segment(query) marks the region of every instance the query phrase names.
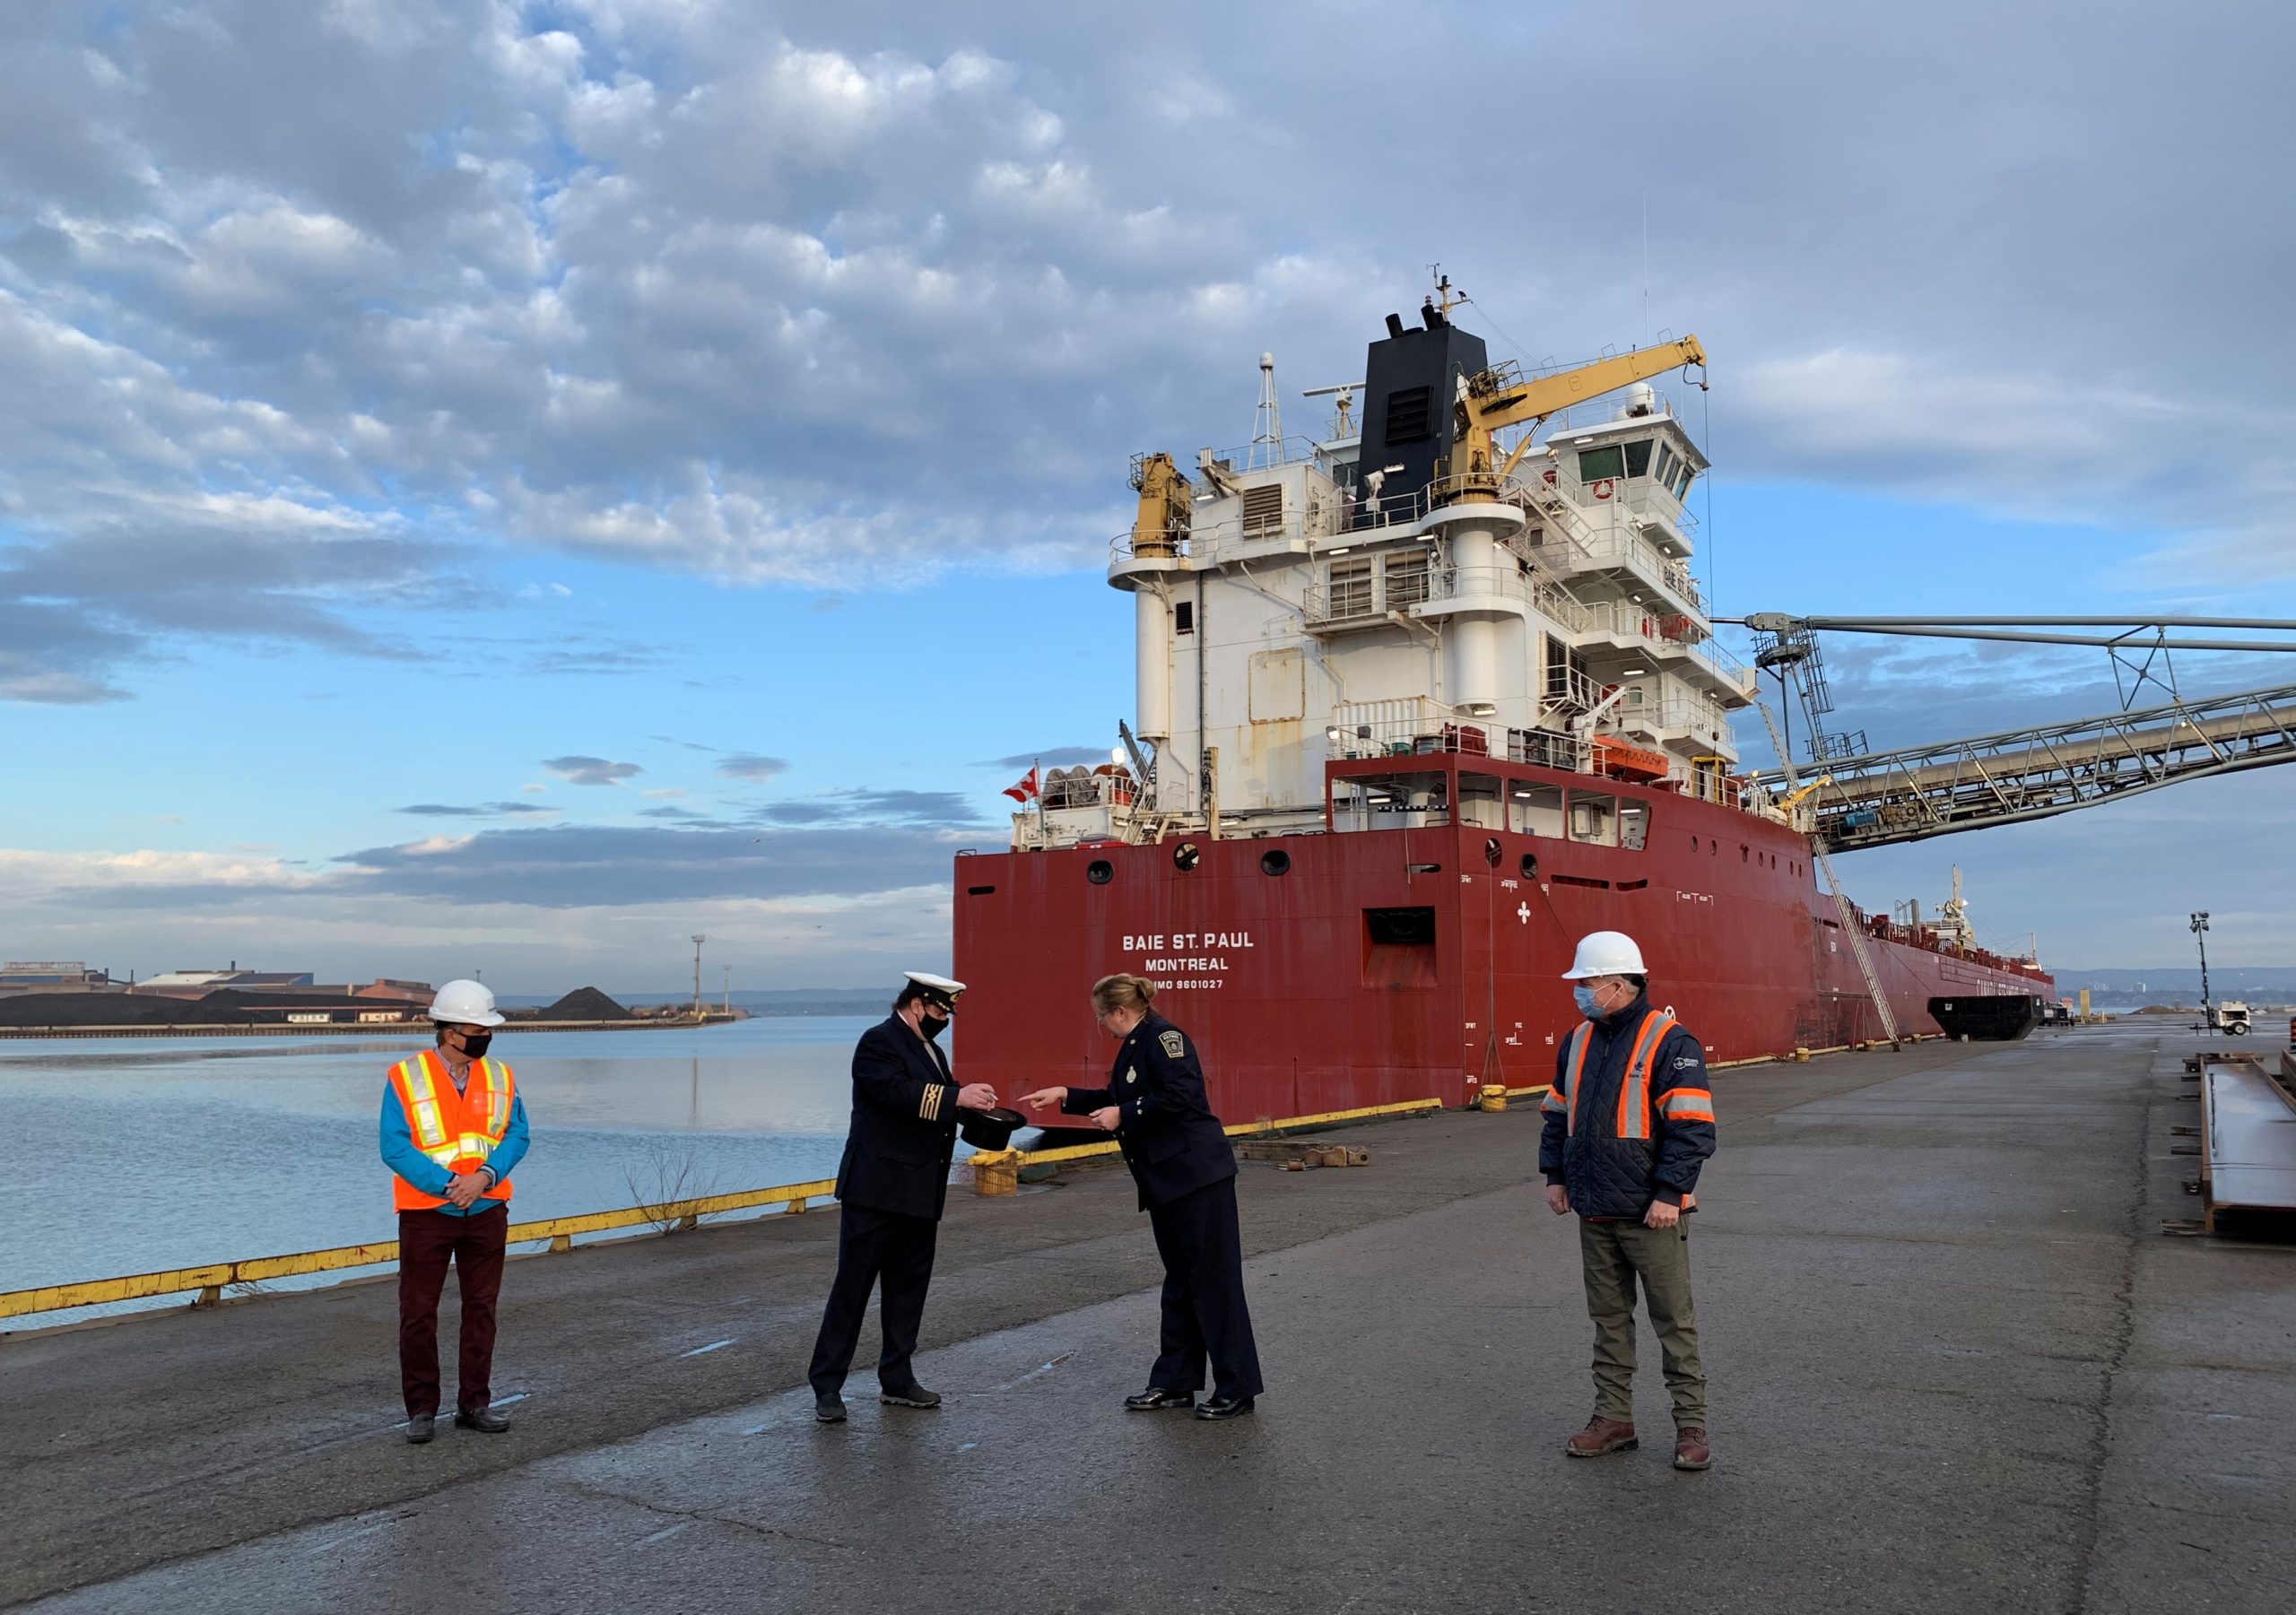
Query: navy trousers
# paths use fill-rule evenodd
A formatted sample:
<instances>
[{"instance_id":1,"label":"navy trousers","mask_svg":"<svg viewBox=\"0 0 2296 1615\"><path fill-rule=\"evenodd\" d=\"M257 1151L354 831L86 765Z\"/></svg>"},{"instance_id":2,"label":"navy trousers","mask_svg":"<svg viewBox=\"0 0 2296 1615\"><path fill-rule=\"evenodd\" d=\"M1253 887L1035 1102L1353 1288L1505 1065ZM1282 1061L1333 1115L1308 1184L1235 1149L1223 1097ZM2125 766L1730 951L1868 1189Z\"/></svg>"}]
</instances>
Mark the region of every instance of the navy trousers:
<instances>
[{"instance_id":1,"label":"navy trousers","mask_svg":"<svg viewBox=\"0 0 2296 1615\"><path fill-rule=\"evenodd\" d=\"M1203 1388L1208 1355L1215 1397L1257 1397L1264 1388L1241 1275L1241 1249L1233 1177L1200 1187L1148 1212L1166 1274L1161 1297L1161 1351L1150 1376L1151 1386L1193 1393Z\"/></svg>"},{"instance_id":2,"label":"navy trousers","mask_svg":"<svg viewBox=\"0 0 2296 1615\"><path fill-rule=\"evenodd\" d=\"M911 1365L935 1258L938 1224L931 1219L910 1217L845 1203L839 1209L839 1263L810 1367L809 1380L817 1395L839 1391L849 1370L871 1292L882 1283L880 1318L883 1341L877 1371L881 1388L899 1392L916 1384Z\"/></svg>"}]
</instances>

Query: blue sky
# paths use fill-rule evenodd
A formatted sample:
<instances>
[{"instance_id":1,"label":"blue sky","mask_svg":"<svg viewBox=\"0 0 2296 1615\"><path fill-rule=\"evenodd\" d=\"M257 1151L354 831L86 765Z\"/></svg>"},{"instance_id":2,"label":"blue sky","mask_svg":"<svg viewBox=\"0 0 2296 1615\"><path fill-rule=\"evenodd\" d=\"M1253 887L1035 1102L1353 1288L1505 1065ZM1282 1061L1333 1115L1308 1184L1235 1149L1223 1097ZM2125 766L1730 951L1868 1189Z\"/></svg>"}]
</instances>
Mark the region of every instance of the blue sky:
<instances>
[{"instance_id":1,"label":"blue sky","mask_svg":"<svg viewBox=\"0 0 2296 1615\"><path fill-rule=\"evenodd\" d=\"M2284 333L2269 323L2294 233L2266 170L2292 121L2271 71L2296 28L2271 8L2244 8L2238 54L2105 5L2083 15L1946 5L1909 39L1889 19L1814 6L1639 7L1642 97L1617 98L1622 14L1605 6L1368 8L1173 8L1152 39L1089 9L656 3L90 5L40 0L0 17L0 952L151 970L220 960L437 978L477 967L509 990L674 984L696 930L750 987L863 984L946 959L946 856L998 842L1012 759L1107 746L1130 703L1129 615L1099 569L1128 507L1127 455L1248 438L1261 349L1274 350L1294 430L1316 420L1298 389L1352 378L1385 312L1413 308L1439 258L1498 355L1545 360L1695 329L1713 353L1707 555L1721 611L2296 613ZM2268 771L2062 820L1844 860L1860 899L1938 899L1961 862L1981 930L2072 966L2174 963L2188 907L2211 907L2227 963L2296 958L2281 838L2294 782ZM1838 641L1828 646L1844 722L1890 745L2109 708L2102 657ZM1449 115L1465 59L1539 111L1511 145ZM2191 661L2189 684L2234 688L2285 673Z\"/></svg>"}]
</instances>

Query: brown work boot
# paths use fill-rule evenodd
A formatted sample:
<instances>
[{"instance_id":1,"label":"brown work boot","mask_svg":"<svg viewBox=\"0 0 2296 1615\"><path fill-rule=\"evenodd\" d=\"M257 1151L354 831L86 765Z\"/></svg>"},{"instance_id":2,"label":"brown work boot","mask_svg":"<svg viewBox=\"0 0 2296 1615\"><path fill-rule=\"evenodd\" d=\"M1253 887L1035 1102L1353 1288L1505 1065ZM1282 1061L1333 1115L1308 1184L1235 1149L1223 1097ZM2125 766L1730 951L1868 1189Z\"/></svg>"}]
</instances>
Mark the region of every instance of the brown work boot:
<instances>
[{"instance_id":1,"label":"brown work boot","mask_svg":"<svg viewBox=\"0 0 2296 1615\"><path fill-rule=\"evenodd\" d=\"M1678 1430L1673 1467L1686 1471L1703 1471L1709 1467L1711 1460L1706 1428L1699 1426L1688 1426Z\"/></svg>"},{"instance_id":2,"label":"brown work boot","mask_svg":"<svg viewBox=\"0 0 2296 1615\"><path fill-rule=\"evenodd\" d=\"M1566 1453L1572 1457L1593 1457L1634 1449L1639 1446L1632 1422L1617 1420L1596 1414L1582 1430L1570 1437L1566 1445Z\"/></svg>"}]
</instances>

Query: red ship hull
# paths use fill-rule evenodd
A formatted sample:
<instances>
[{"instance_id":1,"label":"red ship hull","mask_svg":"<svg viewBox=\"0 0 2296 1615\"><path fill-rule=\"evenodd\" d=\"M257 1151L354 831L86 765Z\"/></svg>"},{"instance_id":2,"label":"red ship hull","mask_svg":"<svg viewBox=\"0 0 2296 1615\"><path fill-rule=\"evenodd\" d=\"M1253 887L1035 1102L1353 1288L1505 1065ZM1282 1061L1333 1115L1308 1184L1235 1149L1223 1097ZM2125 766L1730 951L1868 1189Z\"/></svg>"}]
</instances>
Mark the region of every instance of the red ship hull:
<instances>
[{"instance_id":1,"label":"red ship hull","mask_svg":"<svg viewBox=\"0 0 2296 1615\"><path fill-rule=\"evenodd\" d=\"M1104 1080L1110 1051L1087 1006L1090 984L1114 970L1138 973L1160 983L1159 1006L1204 1048L1215 1109L1228 1120L1309 1115L1431 1098L1454 1106L1471 1102L1486 1081L1523 1088L1551 1081L1556 1044L1577 1020L1563 972L1581 934L1607 928L1635 937L1649 966L1652 1001L1672 1009L1718 1063L1841 1045L1884 1035L1831 901L1814 884L1806 838L1782 824L1718 804L1587 777L1477 762L1518 780L1591 786L1651 804L1644 847L1606 847L1464 825L1216 839L1194 837L1195 866L1180 868L1177 840L960 856L955 865L954 970L968 985L961 1025L970 1068L1005 1092ZM1869 925L1866 946L1900 1029L1935 1034L1931 997L2054 994L2050 977L2014 960L1943 951Z\"/></svg>"}]
</instances>

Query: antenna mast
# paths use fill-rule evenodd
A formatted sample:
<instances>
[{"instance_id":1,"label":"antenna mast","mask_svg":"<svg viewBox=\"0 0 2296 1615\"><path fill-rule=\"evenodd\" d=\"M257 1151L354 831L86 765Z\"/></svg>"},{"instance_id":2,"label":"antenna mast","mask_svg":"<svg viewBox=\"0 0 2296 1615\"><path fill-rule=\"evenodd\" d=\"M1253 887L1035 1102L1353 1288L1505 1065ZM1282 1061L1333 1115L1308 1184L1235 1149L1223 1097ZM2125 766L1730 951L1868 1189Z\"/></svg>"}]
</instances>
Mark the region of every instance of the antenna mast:
<instances>
[{"instance_id":1,"label":"antenna mast","mask_svg":"<svg viewBox=\"0 0 2296 1615\"><path fill-rule=\"evenodd\" d=\"M1264 352L1259 357L1260 391L1255 419L1255 434L1247 457L1248 468L1281 465L1283 460L1283 435L1280 416L1280 405L1274 382L1274 362L1272 352Z\"/></svg>"}]
</instances>

